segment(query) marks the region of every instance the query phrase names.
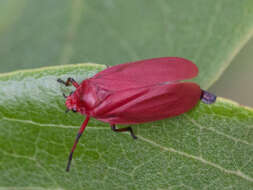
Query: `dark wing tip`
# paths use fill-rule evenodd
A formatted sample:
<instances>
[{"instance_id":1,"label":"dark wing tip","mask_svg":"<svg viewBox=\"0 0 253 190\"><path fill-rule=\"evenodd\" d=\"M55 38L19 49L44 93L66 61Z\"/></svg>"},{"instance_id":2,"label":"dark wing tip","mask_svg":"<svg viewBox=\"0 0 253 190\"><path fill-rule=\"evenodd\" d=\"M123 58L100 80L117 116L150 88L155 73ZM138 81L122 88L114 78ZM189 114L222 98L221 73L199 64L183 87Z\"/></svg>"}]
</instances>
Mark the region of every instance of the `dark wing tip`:
<instances>
[{"instance_id":1,"label":"dark wing tip","mask_svg":"<svg viewBox=\"0 0 253 190\"><path fill-rule=\"evenodd\" d=\"M202 90L202 94L200 99L203 103L208 104L213 104L216 100L217 96L209 92Z\"/></svg>"}]
</instances>

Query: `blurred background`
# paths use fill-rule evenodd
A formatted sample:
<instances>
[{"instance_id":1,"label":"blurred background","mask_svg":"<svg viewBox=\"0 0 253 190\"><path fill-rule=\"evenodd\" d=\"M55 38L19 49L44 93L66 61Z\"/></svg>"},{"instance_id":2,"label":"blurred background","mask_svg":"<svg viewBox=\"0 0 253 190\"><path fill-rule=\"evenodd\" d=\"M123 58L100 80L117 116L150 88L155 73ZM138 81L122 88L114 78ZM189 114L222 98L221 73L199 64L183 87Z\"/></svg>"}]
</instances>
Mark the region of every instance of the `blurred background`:
<instances>
[{"instance_id":1,"label":"blurred background","mask_svg":"<svg viewBox=\"0 0 253 190\"><path fill-rule=\"evenodd\" d=\"M53 0L34 1L30 0L0 0L0 69L1 73L24 69L28 69L54 65L73 64L83 62L89 62L112 65L132 61L154 57L172 56L185 57L195 62L198 66L200 71L199 76L195 81L199 83L201 87L221 96L234 100L244 105L253 106L253 89L252 85L253 79L252 75L253 67L252 61L253 39L249 40L253 25L253 0L215 0L211 1L207 0L180 1L174 0L155 0L131 0L127 1L119 0L105 0L101 1L95 0ZM239 54L234 56L234 51L240 49ZM220 72L229 65L224 74ZM230 65L230 57L234 57Z\"/></svg>"},{"instance_id":2,"label":"blurred background","mask_svg":"<svg viewBox=\"0 0 253 190\"><path fill-rule=\"evenodd\" d=\"M219 96L225 97L233 100L236 101L241 104L253 107L253 40L251 37L251 39L242 49L236 56L233 60L230 65L216 82L211 86L209 90Z\"/></svg>"}]
</instances>

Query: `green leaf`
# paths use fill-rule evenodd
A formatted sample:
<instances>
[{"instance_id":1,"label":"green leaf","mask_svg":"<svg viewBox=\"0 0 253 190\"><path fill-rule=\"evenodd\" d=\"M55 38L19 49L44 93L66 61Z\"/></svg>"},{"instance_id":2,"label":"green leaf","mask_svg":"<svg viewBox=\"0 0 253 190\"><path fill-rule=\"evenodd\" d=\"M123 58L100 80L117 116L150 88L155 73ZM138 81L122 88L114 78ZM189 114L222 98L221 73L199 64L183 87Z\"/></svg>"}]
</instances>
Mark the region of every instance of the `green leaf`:
<instances>
[{"instance_id":1,"label":"green leaf","mask_svg":"<svg viewBox=\"0 0 253 190\"><path fill-rule=\"evenodd\" d=\"M88 77L92 76L106 66L91 64L80 64L70 66L52 67L34 70L21 71L0 75L0 189L69 189L73 190L88 189L193 189L252 189L253 185L253 109L240 106L232 102L219 98L215 104L207 105L200 103L191 111L180 116L156 122L138 125L132 127L139 139L135 140L127 133L115 133L110 129L109 125L95 120L91 120L77 147L73 160L70 173L65 172L69 152L79 127L85 118L79 114L71 113L65 114L65 107L62 92L68 93L74 88L62 86L56 82L57 78L65 79L69 76L74 77L79 82Z\"/></svg>"},{"instance_id":2,"label":"green leaf","mask_svg":"<svg viewBox=\"0 0 253 190\"><path fill-rule=\"evenodd\" d=\"M235 55L253 34L253 0L158 0L154 1L150 0L85 0L53 0L36 1L32 0L0 0L0 59L1 63L0 68L1 72L27 68L32 68L51 65L58 65L83 62L94 62L102 64L113 65L136 60L154 57L169 56L185 57L195 62L200 70L200 78L196 79L204 89L209 87L218 77L229 64Z\"/></svg>"}]
</instances>

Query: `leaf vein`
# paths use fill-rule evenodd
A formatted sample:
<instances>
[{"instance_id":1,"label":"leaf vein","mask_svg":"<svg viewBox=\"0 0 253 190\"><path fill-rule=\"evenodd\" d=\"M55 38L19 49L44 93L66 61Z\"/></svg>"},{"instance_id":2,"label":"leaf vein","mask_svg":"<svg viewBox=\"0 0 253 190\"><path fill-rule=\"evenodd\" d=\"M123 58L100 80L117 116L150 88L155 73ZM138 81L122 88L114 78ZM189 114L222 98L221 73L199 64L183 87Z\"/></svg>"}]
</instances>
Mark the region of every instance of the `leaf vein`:
<instances>
[{"instance_id":1,"label":"leaf vein","mask_svg":"<svg viewBox=\"0 0 253 190\"><path fill-rule=\"evenodd\" d=\"M251 182L253 182L253 178L243 173L239 170L236 171L227 169L219 165L204 159L204 158L197 156L192 155L185 152L179 151L173 148L168 148L161 145L149 139L143 137L139 135L138 134L138 138L154 146L162 149L168 152L170 152L175 153L190 159L196 160L202 163L213 167L220 170L221 171L225 173L234 175L241 178Z\"/></svg>"},{"instance_id":2,"label":"leaf vein","mask_svg":"<svg viewBox=\"0 0 253 190\"><path fill-rule=\"evenodd\" d=\"M232 140L236 143L239 142L253 147L253 144L241 139L233 137L234 136L228 135L215 129L207 127L202 126L201 124L197 123L197 121L190 118L191 117L186 116L187 119L192 123L201 129L205 129L209 131L211 131L217 134L225 137Z\"/></svg>"},{"instance_id":3,"label":"leaf vein","mask_svg":"<svg viewBox=\"0 0 253 190\"><path fill-rule=\"evenodd\" d=\"M54 127L63 128L70 129L75 128L73 129L80 128L80 126L65 125L59 124L46 124L40 123L30 120L17 119L5 117L2 117L1 120L4 120L12 122L18 122L28 124L44 127ZM92 126L94 127L88 127L85 129L91 130L89 129L100 130L107 130L110 128L102 127L96 127Z\"/></svg>"}]
</instances>

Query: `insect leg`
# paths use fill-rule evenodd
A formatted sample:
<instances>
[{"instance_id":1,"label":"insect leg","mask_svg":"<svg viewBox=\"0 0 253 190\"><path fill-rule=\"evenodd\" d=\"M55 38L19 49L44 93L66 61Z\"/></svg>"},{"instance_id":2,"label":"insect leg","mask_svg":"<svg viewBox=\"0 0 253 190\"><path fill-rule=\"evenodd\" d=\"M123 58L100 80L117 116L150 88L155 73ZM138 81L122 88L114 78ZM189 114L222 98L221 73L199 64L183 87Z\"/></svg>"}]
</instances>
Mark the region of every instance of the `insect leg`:
<instances>
[{"instance_id":1,"label":"insect leg","mask_svg":"<svg viewBox=\"0 0 253 190\"><path fill-rule=\"evenodd\" d=\"M136 137L131 127L119 128L117 129L115 125L113 125L115 124L111 125L111 129L115 132L124 132L129 131L131 135L133 138L133 139L137 139L137 135Z\"/></svg>"},{"instance_id":2,"label":"insect leg","mask_svg":"<svg viewBox=\"0 0 253 190\"><path fill-rule=\"evenodd\" d=\"M69 77L65 83L62 79L57 79L57 82L64 84L65 86L69 86L71 84L77 88L79 87L79 85L73 78Z\"/></svg>"},{"instance_id":3,"label":"insect leg","mask_svg":"<svg viewBox=\"0 0 253 190\"><path fill-rule=\"evenodd\" d=\"M78 142L81 136L87 125L90 118L88 117L86 117L85 121L84 121L79 130L77 135L73 146L71 152L70 152L67 166L66 171L68 172L70 169L70 167L72 159L73 154L77 144L78 144Z\"/></svg>"}]
</instances>

